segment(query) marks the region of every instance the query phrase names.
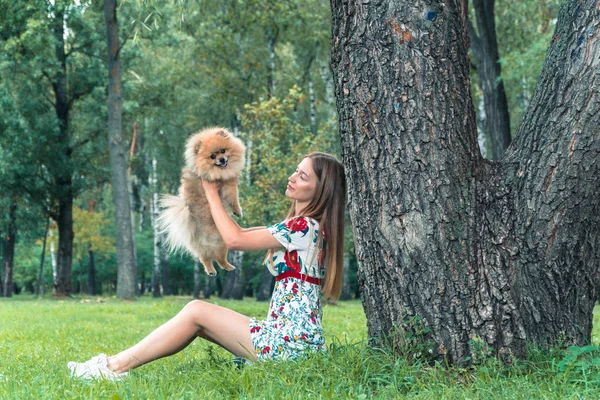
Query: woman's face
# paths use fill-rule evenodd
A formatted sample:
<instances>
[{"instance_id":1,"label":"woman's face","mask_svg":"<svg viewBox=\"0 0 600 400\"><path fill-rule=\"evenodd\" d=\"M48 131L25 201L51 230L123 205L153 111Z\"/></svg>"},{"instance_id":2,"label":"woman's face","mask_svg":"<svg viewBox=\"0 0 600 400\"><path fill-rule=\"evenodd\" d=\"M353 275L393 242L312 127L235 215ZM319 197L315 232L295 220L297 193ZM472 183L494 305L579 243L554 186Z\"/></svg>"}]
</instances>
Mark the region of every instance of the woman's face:
<instances>
[{"instance_id":1,"label":"woman's face","mask_svg":"<svg viewBox=\"0 0 600 400\"><path fill-rule=\"evenodd\" d=\"M296 170L288 179L288 185L285 193L287 197L295 200L301 203L308 203L314 196L316 190L317 178L313 170L312 165L313 164L312 160L306 156L298 166Z\"/></svg>"}]
</instances>

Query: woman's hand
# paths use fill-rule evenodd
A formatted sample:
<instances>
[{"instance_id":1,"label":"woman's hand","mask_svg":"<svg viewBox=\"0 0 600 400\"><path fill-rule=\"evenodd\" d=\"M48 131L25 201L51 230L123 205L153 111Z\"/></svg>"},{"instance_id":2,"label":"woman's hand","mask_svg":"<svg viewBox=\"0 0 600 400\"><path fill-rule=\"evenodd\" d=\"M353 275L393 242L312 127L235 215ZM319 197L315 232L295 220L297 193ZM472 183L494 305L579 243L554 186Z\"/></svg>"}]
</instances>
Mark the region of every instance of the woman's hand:
<instances>
[{"instance_id":1,"label":"woman's hand","mask_svg":"<svg viewBox=\"0 0 600 400\"><path fill-rule=\"evenodd\" d=\"M207 196L212 195L218 195L218 187L216 183L205 179L201 180L204 191Z\"/></svg>"}]
</instances>

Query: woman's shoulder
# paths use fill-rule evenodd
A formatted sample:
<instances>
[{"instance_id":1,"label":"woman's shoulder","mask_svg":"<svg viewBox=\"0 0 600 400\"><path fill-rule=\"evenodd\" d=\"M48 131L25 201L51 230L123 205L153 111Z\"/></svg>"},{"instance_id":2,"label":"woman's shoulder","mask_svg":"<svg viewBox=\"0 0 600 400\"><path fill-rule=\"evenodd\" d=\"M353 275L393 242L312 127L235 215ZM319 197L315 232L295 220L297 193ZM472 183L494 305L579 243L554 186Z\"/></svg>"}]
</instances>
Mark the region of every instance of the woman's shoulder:
<instances>
[{"instance_id":1,"label":"woman's shoulder","mask_svg":"<svg viewBox=\"0 0 600 400\"><path fill-rule=\"evenodd\" d=\"M315 219L310 217L300 216L296 216L298 217L293 217L285 220L281 223L288 229L292 232L300 232L305 233L312 228L313 229L318 229L320 223Z\"/></svg>"}]
</instances>

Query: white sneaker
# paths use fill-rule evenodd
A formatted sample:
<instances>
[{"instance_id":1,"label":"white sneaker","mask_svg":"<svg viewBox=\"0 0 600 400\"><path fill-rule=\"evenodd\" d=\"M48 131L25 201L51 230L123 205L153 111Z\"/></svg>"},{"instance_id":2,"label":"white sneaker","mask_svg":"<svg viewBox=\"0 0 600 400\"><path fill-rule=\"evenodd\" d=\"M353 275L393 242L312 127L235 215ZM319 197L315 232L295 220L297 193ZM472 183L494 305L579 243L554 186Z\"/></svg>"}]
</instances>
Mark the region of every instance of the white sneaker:
<instances>
[{"instance_id":1,"label":"white sneaker","mask_svg":"<svg viewBox=\"0 0 600 400\"><path fill-rule=\"evenodd\" d=\"M69 362L67 366L71 372L71 376L76 378L101 380L118 381L127 377L128 372L120 373L116 373L110 370L107 365L107 358L106 354L100 354L97 356L93 357L89 360L83 363Z\"/></svg>"}]
</instances>

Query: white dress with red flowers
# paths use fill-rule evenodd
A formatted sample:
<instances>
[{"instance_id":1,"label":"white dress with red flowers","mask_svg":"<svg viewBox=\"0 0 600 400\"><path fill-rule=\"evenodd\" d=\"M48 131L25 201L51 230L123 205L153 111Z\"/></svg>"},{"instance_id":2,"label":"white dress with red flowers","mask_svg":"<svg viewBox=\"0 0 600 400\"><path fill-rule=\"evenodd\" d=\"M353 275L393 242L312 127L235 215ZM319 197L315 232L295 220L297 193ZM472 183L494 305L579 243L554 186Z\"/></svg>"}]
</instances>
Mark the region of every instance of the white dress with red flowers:
<instances>
[{"instance_id":1,"label":"white dress with red flowers","mask_svg":"<svg viewBox=\"0 0 600 400\"><path fill-rule=\"evenodd\" d=\"M271 261L267 260L266 265L273 275L277 277L267 318L263 320L251 319L250 330L253 346L258 359L291 359L306 353L324 350L324 339L322 325L322 311L320 299L320 282L324 275L324 269L319 267L319 246L317 242L319 230L319 225L316 220L304 217L296 217L268 227L273 236L280 242L284 249L275 252Z\"/></svg>"}]
</instances>

